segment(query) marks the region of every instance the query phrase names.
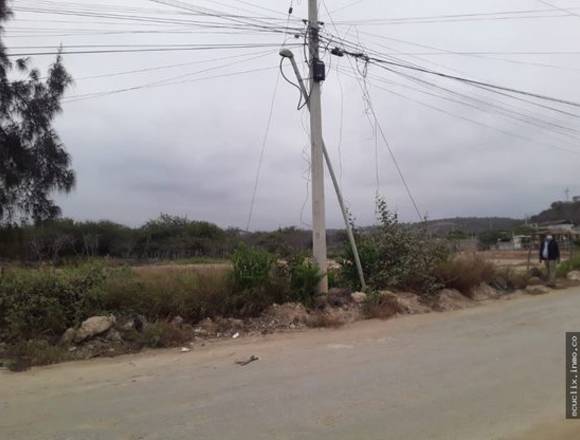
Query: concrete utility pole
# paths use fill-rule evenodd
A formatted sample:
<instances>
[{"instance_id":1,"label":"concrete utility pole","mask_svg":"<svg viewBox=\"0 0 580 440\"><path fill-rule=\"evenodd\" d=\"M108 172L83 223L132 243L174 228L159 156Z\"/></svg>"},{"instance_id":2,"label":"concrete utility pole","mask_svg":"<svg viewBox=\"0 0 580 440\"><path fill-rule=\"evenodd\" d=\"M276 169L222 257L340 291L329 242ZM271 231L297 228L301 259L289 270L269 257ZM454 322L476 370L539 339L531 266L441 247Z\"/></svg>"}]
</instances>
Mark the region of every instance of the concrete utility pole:
<instances>
[{"instance_id":1,"label":"concrete utility pole","mask_svg":"<svg viewBox=\"0 0 580 440\"><path fill-rule=\"evenodd\" d=\"M324 141L322 139L322 150L324 158L326 162L331 179L334 186L338 201L343 217L348 238L350 243L362 290L366 290L366 284L356 242L346 207L344 201L338 180L334 171L330 157ZM279 54L285 58L289 59L291 63L306 104L310 111L309 95L301 75L297 64L293 54L289 49L282 49Z\"/></svg>"},{"instance_id":2,"label":"concrete utility pole","mask_svg":"<svg viewBox=\"0 0 580 440\"><path fill-rule=\"evenodd\" d=\"M322 143L321 90L321 83L324 79L324 67L319 58L319 43L318 0L309 0L309 24L308 28L309 40L310 86L310 95L309 99L310 107L311 153L313 236L313 252L314 262L324 276L318 287L319 293L328 293L328 288L325 204L324 171Z\"/></svg>"}]
</instances>

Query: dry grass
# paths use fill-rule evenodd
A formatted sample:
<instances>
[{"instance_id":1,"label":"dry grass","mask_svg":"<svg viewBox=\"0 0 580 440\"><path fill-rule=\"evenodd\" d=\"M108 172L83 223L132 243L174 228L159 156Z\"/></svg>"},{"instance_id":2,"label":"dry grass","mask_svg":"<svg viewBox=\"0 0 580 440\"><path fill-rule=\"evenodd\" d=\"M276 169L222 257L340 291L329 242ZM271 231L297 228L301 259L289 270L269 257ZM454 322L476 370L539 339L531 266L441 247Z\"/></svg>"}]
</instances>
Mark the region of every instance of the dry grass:
<instances>
[{"instance_id":1,"label":"dry grass","mask_svg":"<svg viewBox=\"0 0 580 440\"><path fill-rule=\"evenodd\" d=\"M457 290L467 296L471 296L472 292L475 288L483 283L489 283L493 282L496 272L496 266L479 255L470 255L468 256L459 256L440 265L436 272L436 276L446 288Z\"/></svg>"},{"instance_id":2,"label":"dry grass","mask_svg":"<svg viewBox=\"0 0 580 440\"><path fill-rule=\"evenodd\" d=\"M337 328L343 326L346 322L345 316L332 310L328 311L317 311L311 314L308 319L306 323L308 327L315 328Z\"/></svg>"},{"instance_id":3,"label":"dry grass","mask_svg":"<svg viewBox=\"0 0 580 440\"><path fill-rule=\"evenodd\" d=\"M195 322L204 318L223 314L225 306L232 291L232 280L228 271L218 267L212 267L201 270L173 268L139 270L127 269L112 274L105 282L102 293L104 308L111 311L122 311L126 313L140 313L152 321L170 319L178 315L191 322Z\"/></svg>"},{"instance_id":4,"label":"dry grass","mask_svg":"<svg viewBox=\"0 0 580 440\"><path fill-rule=\"evenodd\" d=\"M140 275L155 274L161 274L165 273L174 274L190 273L199 274L220 274L229 273L232 271L232 267L231 263L213 263L209 264L167 264L153 265L135 266L131 268L133 272Z\"/></svg>"}]
</instances>

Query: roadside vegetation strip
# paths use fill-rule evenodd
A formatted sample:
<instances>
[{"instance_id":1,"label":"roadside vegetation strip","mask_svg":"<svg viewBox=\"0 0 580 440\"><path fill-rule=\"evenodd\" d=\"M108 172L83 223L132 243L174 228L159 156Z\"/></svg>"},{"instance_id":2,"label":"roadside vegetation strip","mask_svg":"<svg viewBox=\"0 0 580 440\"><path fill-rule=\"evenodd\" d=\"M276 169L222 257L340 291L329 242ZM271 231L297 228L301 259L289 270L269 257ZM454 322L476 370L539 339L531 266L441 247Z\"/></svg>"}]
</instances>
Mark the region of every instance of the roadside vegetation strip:
<instances>
[{"instance_id":1,"label":"roadside vegetation strip","mask_svg":"<svg viewBox=\"0 0 580 440\"><path fill-rule=\"evenodd\" d=\"M237 337L242 334L261 334L314 327L336 327L359 319L372 318L388 319L396 315L454 310L475 305L478 301L505 297L511 292L522 291L532 294L547 293L537 270L530 274L511 268L500 268L476 255L451 254L444 241L432 237L421 228L408 228L399 224L397 217L380 198L377 203L379 225L371 231L357 232L362 266L369 285L368 292L358 292L358 280L350 247L345 248L328 275L332 288L327 296L318 296L316 287L322 276L309 259L300 254L285 256L243 244L238 245L229 264L129 266L103 259L70 266L13 267L5 269L0 276L0 356L9 368L21 370L31 366L99 356L111 356L143 349L181 346L220 337ZM573 259L561 270L563 275L575 267L579 264Z\"/></svg>"}]
</instances>

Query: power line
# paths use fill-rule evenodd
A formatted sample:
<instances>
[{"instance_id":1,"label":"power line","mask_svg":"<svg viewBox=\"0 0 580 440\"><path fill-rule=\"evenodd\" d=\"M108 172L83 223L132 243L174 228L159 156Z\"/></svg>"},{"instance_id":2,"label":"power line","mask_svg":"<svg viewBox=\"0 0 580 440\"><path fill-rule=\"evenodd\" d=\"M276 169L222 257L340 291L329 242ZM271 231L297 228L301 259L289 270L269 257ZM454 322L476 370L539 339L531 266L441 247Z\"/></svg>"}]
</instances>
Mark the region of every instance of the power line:
<instances>
[{"instance_id":1,"label":"power line","mask_svg":"<svg viewBox=\"0 0 580 440\"><path fill-rule=\"evenodd\" d=\"M133 49L106 49L100 50L72 51L63 50L57 51L11 53L6 55L8 57L15 57L67 55L109 54L120 53L136 53L159 52L199 51L210 50L225 50L279 47L279 44L267 43L249 43L245 44L227 44L205 45L186 47L155 48ZM300 47L300 44L291 44L292 47Z\"/></svg>"},{"instance_id":2,"label":"power line","mask_svg":"<svg viewBox=\"0 0 580 440\"><path fill-rule=\"evenodd\" d=\"M75 77L75 81L79 81L93 79L97 79L109 77L121 76L131 74L152 72L153 71L165 70L192 65L201 64L231 59L247 57L253 55L260 55L272 53L270 50L265 52L262 51L258 52L253 52L249 54L229 56L209 59L195 61L184 63L171 64L125 71L92 75L81 77Z\"/></svg>"},{"instance_id":3,"label":"power line","mask_svg":"<svg viewBox=\"0 0 580 440\"><path fill-rule=\"evenodd\" d=\"M372 114L374 119L374 127L371 122L371 128L378 128L384 143L387 149L403 185L420 221L422 221L423 217L420 211L417 203L415 197L414 197L401 168L388 140L380 124L369 93L362 74L363 80L362 80L357 76L356 78L362 92L363 100ZM325 0L321 0L325 9L336 31L338 32L331 15L328 10ZM351 67L356 74L354 67L351 62ZM378 166L378 162L376 162L376 166ZM378 178L378 170L377 172L377 180Z\"/></svg>"},{"instance_id":4,"label":"power line","mask_svg":"<svg viewBox=\"0 0 580 440\"><path fill-rule=\"evenodd\" d=\"M379 64L389 65L405 69L412 70L424 73L458 81L469 84L493 89L500 90L527 96L580 108L580 103L578 102L556 98L536 93L499 85L452 75L424 68L378 58L374 57L367 57L369 62L375 62ZM356 54L344 52L348 54L360 58L362 54ZM364 53L361 57L365 58Z\"/></svg>"},{"instance_id":5,"label":"power line","mask_svg":"<svg viewBox=\"0 0 580 440\"><path fill-rule=\"evenodd\" d=\"M252 195L246 228L249 232L255 207L256 198L261 174L265 150L266 149L270 131L275 103L279 87L280 79L280 75L277 75L273 92L269 110L265 132L263 138L258 161L258 165Z\"/></svg>"},{"instance_id":6,"label":"power line","mask_svg":"<svg viewBox=\"0 0 580 440\"><path fill-rule=\"evenodd\" d=\"M150 83L132 87L101 92L97 92L88 94L72 96L63 100L63 102L69 103L82 101L116 94L139 90L153 88L184 84L213 79L223 78L246 74L275 70L277 66L273 67L265 67L246 70L199 78L172 82L167 82L159 81L161 82Z\"/></svg>"},{"instance_id":7,"label":"power line","mask_svg":"<svg viewBox=\"0 0 580 440\"><path fill-rule=\"evenodd\" d=\"M539 142L535 139L505 130L499 128L485 123L481 121L472 119L465 116L456 114L436 106L423 102L400 93L396 92L389 88L373 85L373 87L387 92L401 98L438 112L445 114L454 118L459 119L490 129L497 131L505 135L536 144L537 145L546 148L553 148L575 154L580 154L579 150L573 150L554 145L550 145ZM348 75L352 78L358 81L359 79L355 71L355 75Z\"/></svg>"},{"instance_id":8,"label":"power line","mask_svg":"<svg viewBox=\"0 0 580 440\"><path fill-rule=\"evenodd\" d=\"M381 19L352 20L336 21L335 25L339 26L343 25L376 25L387 24L391 25L396 24L413 24L430 23L468 21L510 20L527 19L565 17L570 14L570 10L562 11L554 11L553 7L548 9L509 10L507 11L483 12L456 14L445 14L426 16L416 16Z\"/></svg>"},{"instance_id":9,"label":"power line","mask_svg":"<svg viewBox=\"0 0 580 440\"><path fill-rule=\"evenodd\" d=\"M281 75L277 75L270 105L265 132L263 138L258 161L258 165L252 195L246 228L246 231L249 231L252 221L261 173L263 163L264 155L268 140L273 116L274 107L280 83L280 77L284 75L282 68L282 64L280 64L280 69ZM292 7L290 7L287 18L287 22L289 21L292 13ZM282 42L281 46L285 46L287 42L285 38ZM243 0L237 0L245 3Z\"/></svg>"},{"instance_id":10,"label":"power line","mask_svg":"<svg viewBox=\"0 0 580 440\"><path fill-rule=\"evenodd\" d=\"M580 14L574 13L571 9L567 8L563 8L559 6L553 4L547 1L543 0L536 0L543 4L548 6L556 10L564 12L571 16L580 17Z\"/></svg>"}]
</instances>

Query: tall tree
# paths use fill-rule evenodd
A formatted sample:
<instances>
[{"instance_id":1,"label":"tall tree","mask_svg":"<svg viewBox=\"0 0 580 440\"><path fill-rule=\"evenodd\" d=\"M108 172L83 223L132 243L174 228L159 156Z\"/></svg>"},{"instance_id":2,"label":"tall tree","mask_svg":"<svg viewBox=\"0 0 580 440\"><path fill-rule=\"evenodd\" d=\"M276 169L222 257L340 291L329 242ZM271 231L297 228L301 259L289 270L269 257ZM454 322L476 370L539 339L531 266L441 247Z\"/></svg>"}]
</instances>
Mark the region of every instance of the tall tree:
<instances>
[{"instance_id":1,"label":"tall tree","mask_svg":"<svg viewBox=\"0 0 580 440\"><path fill-rule=\"evenodd\" d=\"M60 55L50 67L44 81L37 69L29 68L29 59L19 59L12 63L7 56L5 47L0 36L0 223L10 223L20 220L32 219L36 222L58 216L61 211L51 198L52 193L56 191L70 192L75 185L75 175L71 167L71 158L53 127L54 118L61 110L61 99L72 80L64 67ZM1 24L10 18L11 12L6 0L0 0L0 34L4 31Z\"/></svg>"}]
</instances>

